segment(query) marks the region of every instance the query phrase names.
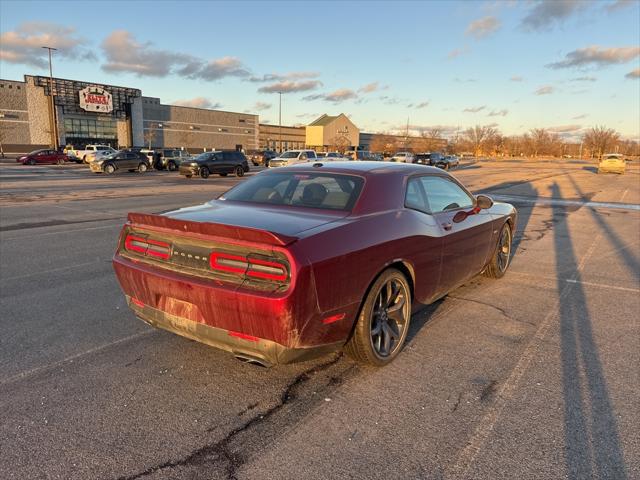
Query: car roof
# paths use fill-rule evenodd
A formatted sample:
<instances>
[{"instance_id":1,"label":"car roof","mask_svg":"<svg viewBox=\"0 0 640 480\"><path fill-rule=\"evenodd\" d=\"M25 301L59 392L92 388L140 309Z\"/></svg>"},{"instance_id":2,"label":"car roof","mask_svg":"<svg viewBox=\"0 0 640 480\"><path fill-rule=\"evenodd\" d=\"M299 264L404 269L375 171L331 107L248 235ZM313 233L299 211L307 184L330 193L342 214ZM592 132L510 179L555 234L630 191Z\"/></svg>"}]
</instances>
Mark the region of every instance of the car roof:
<instances>
[{"instance_id":1,"label":"car roof","mask_svg":"<svg viewBox=\"0 0 640 480\"><path fill-rule=\"evenodd\" d=\"M353 174L364 175L386 173L395 173L408 175L416 173L440 173L443 171L435 167L413 164L372 161L333 161L325 164L322 160L319 161L296 164L276 169L275 171L283 171L337 173ZM323 165L319 167L313 166L319 164Z\"/></svg>"}]
</instances>

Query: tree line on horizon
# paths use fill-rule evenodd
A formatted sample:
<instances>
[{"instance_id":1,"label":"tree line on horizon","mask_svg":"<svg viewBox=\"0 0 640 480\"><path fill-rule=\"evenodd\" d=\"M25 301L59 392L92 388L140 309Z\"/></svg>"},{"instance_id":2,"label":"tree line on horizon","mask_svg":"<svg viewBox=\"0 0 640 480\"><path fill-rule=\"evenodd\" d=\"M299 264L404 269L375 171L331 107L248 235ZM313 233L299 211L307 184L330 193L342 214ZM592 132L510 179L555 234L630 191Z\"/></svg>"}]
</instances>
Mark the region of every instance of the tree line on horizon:
<instances>
[{"instance_id":1,"label":"tree line on horizon","mask_svg":"<svg viewBox=\"0 0 640 480\"><path fill-rule=\"evenodd\" d=\"M423 130L419 136L380 134L373 134L370 146L370 151L392 154L398 151L425 152L439 151L454 154L470 154L474 156L519 157L546 157L599 158L606 153L619 153L626 156L640 156L640 141L624 140L618 132L605 126L595 126L584 132L579 142L568 140L547 128L534 128L521 135L503 135L496 127L485 125L477 125L468 128L447 139L443 137L443 131L438 128Z\"/></svg>"}]
</instances>

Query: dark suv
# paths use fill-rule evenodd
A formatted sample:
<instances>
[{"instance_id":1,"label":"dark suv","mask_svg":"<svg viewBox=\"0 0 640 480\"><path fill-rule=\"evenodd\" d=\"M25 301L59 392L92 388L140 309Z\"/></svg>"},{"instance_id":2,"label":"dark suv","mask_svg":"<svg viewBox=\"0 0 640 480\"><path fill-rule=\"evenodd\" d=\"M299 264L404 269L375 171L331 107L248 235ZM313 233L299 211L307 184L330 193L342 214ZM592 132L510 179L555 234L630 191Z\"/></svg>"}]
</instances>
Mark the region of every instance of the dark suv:
<instances>
[{"instance_id":1,"label":"dark suv","mask_svg":"<svg viewBox=\"0 0 640 480\"><path fill-rule=\"evenodd\" d=\"M226 176L230 173L234 173L237 177L241 177L250 170L247 159L243 153L238 151L217 151L215 152L205 152L190 160L184 161L180 164L179 173L189 178L195 175L204 178L208 178L210 174L218 174L222 176Z\"/></svg>"},{"instance_id":2,"label":"dark suv","mask_svg":"<svg viewBox=\"0 0 640 480\"><path fill-rule=\"evenodd\" d=\"M420 153L415 155L415 162L413 163L433 166L447 170L453 167L458 166L459 163L456 156L445 156L437 151L432 153Z\"/></svg>"}]
</instances>

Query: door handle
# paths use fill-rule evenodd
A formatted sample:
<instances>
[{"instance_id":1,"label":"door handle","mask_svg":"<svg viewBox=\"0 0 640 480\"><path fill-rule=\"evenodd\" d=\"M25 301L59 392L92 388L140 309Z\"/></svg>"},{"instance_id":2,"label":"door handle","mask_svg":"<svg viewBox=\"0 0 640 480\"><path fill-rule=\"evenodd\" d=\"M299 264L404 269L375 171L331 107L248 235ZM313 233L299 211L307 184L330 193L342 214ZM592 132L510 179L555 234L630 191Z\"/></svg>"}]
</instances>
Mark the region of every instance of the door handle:
<instances>
[{"instance_id":1,"label":"door handle","mask_svg":"<svg viewBox=\"0 0 640 480\"><path fill-rule=\"evenodd\" d=\"M442 226L445 229L443 230L450 231L452 228L452 223L443 223Z\"/></svg>"}]
</instances>

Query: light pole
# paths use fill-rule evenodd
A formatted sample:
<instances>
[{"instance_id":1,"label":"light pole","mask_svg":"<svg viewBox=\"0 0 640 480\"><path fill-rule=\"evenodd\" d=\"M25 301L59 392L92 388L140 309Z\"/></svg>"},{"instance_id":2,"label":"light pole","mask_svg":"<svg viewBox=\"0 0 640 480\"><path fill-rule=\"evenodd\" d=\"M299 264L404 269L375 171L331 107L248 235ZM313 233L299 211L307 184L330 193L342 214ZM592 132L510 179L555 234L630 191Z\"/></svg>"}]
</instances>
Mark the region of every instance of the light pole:
<instances>
[{"instance_id":1,"label":"light pole","mask_svg":"<svg viewBox=\"0 0 640 480\"><path fill-rule=\"evenodd\" d=\"M282 92L280 91L278 92L279 96L279 153L282 153L282 119L281 115L282 109Z\"/></svg>"},{"instance_id":2,"label":"light pole","mask_svg":"<svg viewBox=\"0 0 640 480\"><path fill-rule=\"evenodd\" d=\"M54 101L53 83L52 68L52 51L56 51L57 49L52 47L44 46L41 47L48 50L49 63L50 79L50 95L51 115L53 142L53 146L56 151L58 150L57 120L56 115Z\"/></svg>"}]
</instances>

